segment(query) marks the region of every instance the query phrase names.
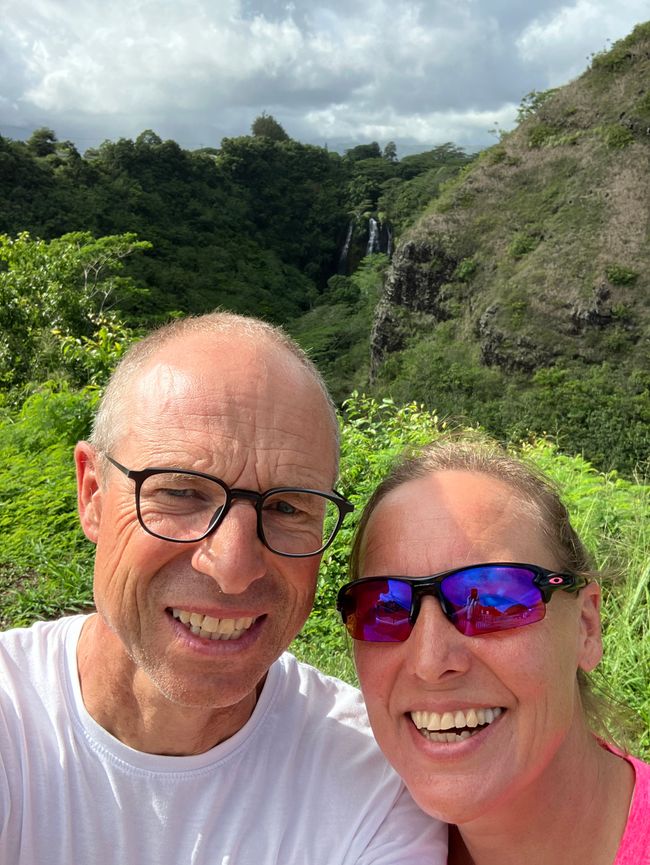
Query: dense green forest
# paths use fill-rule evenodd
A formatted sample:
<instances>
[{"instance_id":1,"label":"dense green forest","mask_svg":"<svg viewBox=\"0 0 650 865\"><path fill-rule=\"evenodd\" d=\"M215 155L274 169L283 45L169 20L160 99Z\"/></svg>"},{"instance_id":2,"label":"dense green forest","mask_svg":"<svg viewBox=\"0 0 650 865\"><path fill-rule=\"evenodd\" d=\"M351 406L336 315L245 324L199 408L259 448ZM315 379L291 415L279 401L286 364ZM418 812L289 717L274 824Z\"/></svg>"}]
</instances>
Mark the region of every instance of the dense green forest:
<instances>
[{"instance_id":1,"label":"dense green forest","mask_svg":"<svg viewBox=\"0 0 650 865\"><path fill-rule=\"evenodd\" d=\"M107 141L81 155L70 141L58 141L54 130L38 129L24 142L0 138L0 253L2 304L0 328L0 387L12 389L60 377L81 386L98 378L88 354L91 346L113 338L127 341L139 331L174 316L222 307L284 324L300 338L303 315L316 307L329 309L340 332L336 338L345 371L329 378L339 400L366 379L373 308L389 245L448 180L472 159L451 143L398 161L394 143L358 145L342 155L291 140L274 118L264 114L253 122L251 135L223 140L218 148L187 151L147 130L134 140ZM331 353L331 334L325 325L317 335L306 333L304 341L318 361L318 341ZM370 244L371 224L376 226L375 240Z\"/></svg>"},{"instance_id":2,"label":"dense green forest","mask_svg":"<svg viewBox=\"0 0 650 865\"><path fill-rule=\"evenodd\" d=\"M394 221L397 230L470 158L449 143L428 153L397 160L394 146L360 145L342 155L291 140L273 118L264 115L253 123L253 135L223 140L218 148L187 151L147 130L133 140L108 141L81 156L70 141L59 142L53 130L37 129L25 143L0 138L0 232L11 237L26 231L35 238L49 240L80 230L97 237L130 233L152 245L148 253L128 261L125 273L146 291L121 299L120 308L133 324L162 319L171 312L200 312L220 306L285 322L311 307L327 290L328 280L342 269L340 259L350 225L355 225L344 273L354 268L366 250L369 217Z\"/></svg>"}]
</instances>

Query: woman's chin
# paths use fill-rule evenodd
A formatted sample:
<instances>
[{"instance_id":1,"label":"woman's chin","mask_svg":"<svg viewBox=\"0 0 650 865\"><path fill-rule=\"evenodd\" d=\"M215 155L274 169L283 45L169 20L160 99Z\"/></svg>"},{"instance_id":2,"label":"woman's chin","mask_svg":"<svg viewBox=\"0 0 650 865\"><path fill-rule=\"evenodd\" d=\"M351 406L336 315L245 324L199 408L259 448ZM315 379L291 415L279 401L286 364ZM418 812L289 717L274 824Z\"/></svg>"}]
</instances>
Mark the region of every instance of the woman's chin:
<instances>
[{"instance_id":1,"label":"woman's chin","mask_svg":"<svg viewBox=\"0 0 650 865\"><path fill-rule=\"evenodd\" d=\"M421 810L430 816L443 822L458 825L469 822L479 817L481 812L470 805L465 794L442 796L438 793L433 794L431 789L422 788L418 785L406 784L412 797Z\"/></svg>"}]
</instances>

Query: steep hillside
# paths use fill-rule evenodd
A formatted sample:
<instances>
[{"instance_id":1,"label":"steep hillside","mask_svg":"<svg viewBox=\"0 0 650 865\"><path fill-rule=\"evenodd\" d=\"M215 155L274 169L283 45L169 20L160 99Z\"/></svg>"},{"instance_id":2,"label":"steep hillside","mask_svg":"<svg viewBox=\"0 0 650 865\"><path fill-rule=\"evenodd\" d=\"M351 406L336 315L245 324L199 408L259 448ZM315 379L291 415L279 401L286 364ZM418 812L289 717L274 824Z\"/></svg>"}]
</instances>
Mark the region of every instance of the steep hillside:
<instances>
[{"instance_id":1,"label":"steep hillside","mask_svg":"<svg viewBox=\"0 0 650 865\"><path fill-rule=\"evenodd\" d=\"M409 328L395 324L395 306L431 315L431 323L454 318L463 337L478 344L482 362L510 369L530 370L562 356L601 361L635 346L648 357L650 264L650 24L642 25L608 53L594 57L591 67L581 78L558 90L530 96L522 109L523 121L468 169L460 181L453 183L398 246L375 327L373 346L375 364L382 359L384 352L401 344Z\"/></svg>"},{"instance_id":2,"label":"steep hillside","mask_svg":"<svg viewBox=\"0 0 650 865\"><path fill-rule=\"evenodd\" d=\"M375 316L372 337L371 375L385 388L396 384L397 396L415 395L435 404L449 394L449 382L436 382L436 354L446 360L473 368L493 400L508 382L517 381L520 388L541 368L579 369L605 363L637 376L636 396L648 396L650 360L650 23L645 23L606 53L593 56L590 67L578 80L550 92L529 94L522 103L519 125L453 180L398 245ZM640 443L633 459L645 458Z\"/></svg>"}]
</instances>

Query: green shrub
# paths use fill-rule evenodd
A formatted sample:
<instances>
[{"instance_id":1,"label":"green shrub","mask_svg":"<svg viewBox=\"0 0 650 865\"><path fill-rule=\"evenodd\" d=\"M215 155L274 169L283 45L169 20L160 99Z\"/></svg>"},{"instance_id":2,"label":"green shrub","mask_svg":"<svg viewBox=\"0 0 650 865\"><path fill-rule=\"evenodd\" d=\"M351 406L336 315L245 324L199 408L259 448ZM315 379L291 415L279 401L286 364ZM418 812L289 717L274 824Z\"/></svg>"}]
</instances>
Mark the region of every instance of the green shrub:
<instances>
[{"instance_id":1,"label":"green shrub","mask_svg":"<svg viewBox=\"0 0 650 865\"><path fill-rule=\"evenodd\" d=\"M555 136L558 132L557 128L541 122L528 131L528 144L530 148L540 148L545 146L553 136Z\"/></svg>"},{"instance_id":2,"label":"green shrub","mask_svg":"<svg viewBox=\"0 0 650 865\"><path fill-rule=\"evenodd\" d=\"M538 113L540 108L555 94L558 92L558 88L552 88L545 91L531 91L522 98L517 114L517 122L519 123Z\"/></svg>"},{"instance_id":3,"label":"green shrub","mask_svg":"<svg viewBox=\"0 0 650 865\"><path fill-rule=\"evenodd\" d=\"M512 327L518 329L524 323L528 306L528 302L523 298L511 300L508 305L508 310L510 314L510 323Z\"/></svg>"},{"instance_id":4,"label":"green shrub","mask_svg":"<svg viewBox=\"0 0 650 865\"><path fill-rule=\"evenodd\" d=\"M639 273L629 268L619 265L613 264L606 267L605 273L608 281L614 285L631 285L638 279Z\"/></svg>"},{"instance_id":5,"label":"green shrub","mask_svg":"<svg viewBox=\"0 0 650 865\"><path fill-rule=\"evenodd\" d=\"M601 128L600 133L605 143L609 148L616 149L621 149L631 144L634 140L633 134L628 128L618 124L613 124Z\"/></svg>"},{"instance_id":6,"label":"green shrub","mask_svg":"<svg viewBox=\"0 0 650 865\"><path fill-rule=\"evenodd\" d=\"M90 582L92 549L80 529L76 511L76 490L72 452L75 442L88 434L97 391L73 391L64 386L58 388L50 384L28 398L17 413L5 412L0 419L0 574L19 574L19 579L5 586L0 611L0 623L25 624L34 619L89 604L91 600Z\"/></svg>"},{"instance_id":7,"label":"green shrub","mask_svg":"<svg viewBox=\"0 0 650 865\"><path fill-rule=\"evenodd\" d=\"M453 278L463 282L469 280L475 273L478 267L478 262L473 258L469 257L461 260L456 269L453 275Z\"/></svg>"},{"instance_id":8,"label":"green shrub","mask_svg":"<svg viewBox=\"0 0 650 865\"><path fill-rule=\"evenodd\" d=\"M517 232L513 237L509 245L508 250L509 254L514 258L519 258L525 255L534 249L539 244L539 237L529 233L523 232Z\"/></svg>"}]
</instances>

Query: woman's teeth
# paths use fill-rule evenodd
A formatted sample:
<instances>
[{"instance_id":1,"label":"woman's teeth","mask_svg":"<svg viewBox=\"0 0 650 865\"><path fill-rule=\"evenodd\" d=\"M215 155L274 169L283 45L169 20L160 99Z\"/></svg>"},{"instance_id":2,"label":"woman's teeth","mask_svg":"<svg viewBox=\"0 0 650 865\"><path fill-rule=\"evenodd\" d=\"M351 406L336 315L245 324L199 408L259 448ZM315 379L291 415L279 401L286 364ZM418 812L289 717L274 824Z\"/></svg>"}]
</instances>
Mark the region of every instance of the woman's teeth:
<instances>
[{"instance_id":1,"label":"woman's teeth","mask_svg":"<svg viewBox=\"0 0 650 865\"><path fill-rule=\"evenodd\" d=\"M468 738L476 733L478 729L487 726L502 714L503 709L499 707L486 708L463 710L442 713L419 711L410 712L413 722L423 736L432 741L450 743L458 742Z\"/></svg>"},{"instance_id":2,"label":"woman's teeth","mask_svg":"<svg viewBox=\"0 0 650 865\"><path fill-rule=\"evenodd\" d=\"M235 640L240 638L251 626L255 622L255 617L227 618L216 618L197 613L174 608L172 612L173 617L181 622L194 634L204 638L215 640Z\"/></svg>"}]
</instances>

